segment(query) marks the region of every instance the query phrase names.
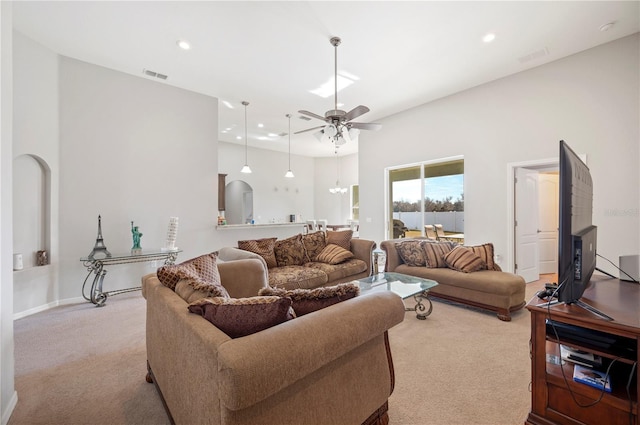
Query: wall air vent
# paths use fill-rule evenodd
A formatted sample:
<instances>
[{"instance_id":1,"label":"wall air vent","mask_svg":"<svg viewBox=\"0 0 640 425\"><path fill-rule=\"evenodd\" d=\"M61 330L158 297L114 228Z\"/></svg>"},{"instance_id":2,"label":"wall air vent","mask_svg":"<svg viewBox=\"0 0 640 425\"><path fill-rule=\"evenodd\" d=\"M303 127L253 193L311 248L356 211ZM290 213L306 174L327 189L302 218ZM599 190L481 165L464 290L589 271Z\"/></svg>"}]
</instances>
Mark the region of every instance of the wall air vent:
<instances>
[{"instance_id":1,"label":"wall air vent","mask_svg":"<svg viewBox=\"0 0 640 425\"><path fill-rule=\"evenodd\" d=\"M147 69L143 69L143 74L148 76L164 80L165 80L169 77L167 75L161 74Z\"/></svg>"},{"instance_id":2,"label":"wall air vent","mask_svg":"<svg viewBox=\"0 0 640 425\"><path fill-rule=\"evenodd\" d=\"M518 58L518 61L523 64L530 61L546 56L549 54L548 50L546 47L541 49L536 50Z\"/></svg>"}]
</instances>

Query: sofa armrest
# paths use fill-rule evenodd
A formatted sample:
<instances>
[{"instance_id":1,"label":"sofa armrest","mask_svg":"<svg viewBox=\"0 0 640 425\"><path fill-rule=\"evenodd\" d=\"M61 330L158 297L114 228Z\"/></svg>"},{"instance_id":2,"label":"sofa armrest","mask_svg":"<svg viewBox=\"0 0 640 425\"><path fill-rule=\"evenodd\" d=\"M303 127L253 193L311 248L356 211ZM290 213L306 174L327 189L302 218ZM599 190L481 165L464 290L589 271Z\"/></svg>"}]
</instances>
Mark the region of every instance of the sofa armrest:
<instances>
[{"instance_id":1,"label":"sofa armrest","mask_svg":"<svg viewBox=\"0 0 640 425\"><path fill-rule=\"evenodd\" d=\"M367 270L369 270L369 275L372 270L372 255L373 251L376 247L376 242L369 240L356 238L352 238L350 246L352 252L355 258L364 261L367 265Z\"/></svg>"},{"instance_id":2,"label":"sofa armrest","mask_svg":"<svg viewBox=\"0 0 640 425\"><path fill-rule=\"evenodd\" d=\"M400 297L390 292L362 295L254 334L225 342L218 347L220 397L223 404L231 410L243 409L265 399L380 335L403 320L405 314L404 305Z\"/></svg>"},{"instance_id":3,"label":"sofa armrest","mask_svg":"<svg viewBox=\"0 0 640 425\"><path fill-rule=\"evenodd\" d=\"M264 260L252 258L231 261L219 262L218 265L222 285L226 288L229 294L233 298L240 298L257 296L260 289L268 286L268 272L266 268Z\"/></svg>"},{"instance_id":4,"label":"sofa armrest","mask_svg":"<svg viewBox=\"0 0 640 425\"><path fill-rule=\"evenodd\" d=\"M381 242L381 249L385 251L386 255L386 260L385 271L389 272L393 272L398 266L404 263L400 256L395 244L403 240L408 240L406 239L393 239Z\"/></svg>"}]
</instances>

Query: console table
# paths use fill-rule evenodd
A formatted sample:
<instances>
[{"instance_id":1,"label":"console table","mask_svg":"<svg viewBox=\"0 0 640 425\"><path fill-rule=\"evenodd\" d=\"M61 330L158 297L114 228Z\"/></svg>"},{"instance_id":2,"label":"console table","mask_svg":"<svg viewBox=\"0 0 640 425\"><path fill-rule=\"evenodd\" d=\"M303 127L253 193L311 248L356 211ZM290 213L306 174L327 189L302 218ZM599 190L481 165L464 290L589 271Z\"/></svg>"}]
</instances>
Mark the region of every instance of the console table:
<instances>
[{"instance_id":1,"label":"console table","mask_svg":"<svg viewBox=\"0 0 640 425\"><path fill-rule=\"evenodd\" d=\"M80 259L88 271L87 275L82 286L82 294L84 298L99 307L104 306L108 296L116 295L141 289L141 286L105 292L103 292L103 281L107 273L106 266L163 260L165 265L173 264L181 250L173 250L169 251L157 250L151 250L138 253L129 253L117 255L111 255L100 258L90 257L84 257ZM85 295L85 288L87 281L93 272L94 276L92 283L89 296Z\"/></svg>"},{"instance_id":2,"label":"console table","mask_svg":"<svg viewBox=\"0 0 640 425\"><path fill-rule=\"evenodd\" d=\"M542 425L562 424L581 425L585 424L594 425L638 425L638 395L640 391L637 363L640 346L640 317L638 310L640 303L640 285L595 275L581 300L615 319L610 321L601 318L576 305L559 304L548 306L536 296L526 305L531 314L531 327L532 407L525 424ZM560 343L576 349L589 352L601 357L604 364L611 364L611 394L573 380L573 363L561 360ZM568 334L558 333L558 326L547 328L547 318L555 324L567 325L574 330L597 331L613 341L610 345L596 346L594 338L577 340Z\"/></svg>"}]
</instances>

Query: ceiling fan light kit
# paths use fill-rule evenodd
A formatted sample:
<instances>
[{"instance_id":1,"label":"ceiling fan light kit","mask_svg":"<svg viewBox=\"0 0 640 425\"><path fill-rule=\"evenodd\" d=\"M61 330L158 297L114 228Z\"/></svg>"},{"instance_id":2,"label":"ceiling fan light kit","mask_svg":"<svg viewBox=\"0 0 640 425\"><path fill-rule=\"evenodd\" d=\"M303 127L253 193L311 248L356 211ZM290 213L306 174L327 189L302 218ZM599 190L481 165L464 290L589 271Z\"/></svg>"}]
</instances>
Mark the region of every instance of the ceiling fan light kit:
<instances>
[{"instance_id":1,"label":"ceiling fan light kit","mask_svg":"<svg viewBox=\"0 0 640 425\"><path fill-rule=\"evenodd\" d=\"M331 37L330 42L334 49L334 109L326 112L323 116L304 110L297 111L301 114L306 116L324 121L325 125L319 126L296 132L295 134L321 129L313 135L321 142L327 139L337 146L343 145L349 141L357 141L360 129L369 130L379 130L382 124L353 122L352 120L370 111L368 107L360 105L348 112L338 109L338 100L337 96L338 90L337 55L337 48L341 42L340 37Z\"/></svg>"}]
</instances>

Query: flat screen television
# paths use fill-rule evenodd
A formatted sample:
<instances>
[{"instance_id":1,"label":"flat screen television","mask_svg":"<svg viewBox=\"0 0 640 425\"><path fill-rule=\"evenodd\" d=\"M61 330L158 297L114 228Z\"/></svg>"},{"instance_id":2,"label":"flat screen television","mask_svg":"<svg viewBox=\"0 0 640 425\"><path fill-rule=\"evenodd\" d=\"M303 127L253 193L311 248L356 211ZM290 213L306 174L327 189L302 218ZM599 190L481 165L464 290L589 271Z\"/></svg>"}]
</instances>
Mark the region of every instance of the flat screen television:
<instances>
[{"instance_id":1,"label":"flat screen television","mask_svg":"<svg viewBox=\"0 0 640 425\"><path fill-rule=\"evenodd\" d=\"M580 300L589 283L596 266L597 227L592 224L593 206L593 183L589 168L568 145L562 139L559 143L559 224L558 243L559 247L558 256L558 302L569 304L576 304L606 319L611 320L611 318Z\"/></svg>"}]
</instances>

